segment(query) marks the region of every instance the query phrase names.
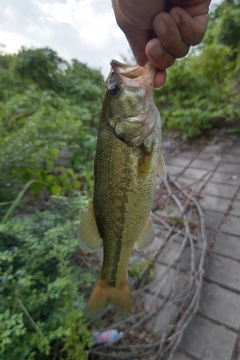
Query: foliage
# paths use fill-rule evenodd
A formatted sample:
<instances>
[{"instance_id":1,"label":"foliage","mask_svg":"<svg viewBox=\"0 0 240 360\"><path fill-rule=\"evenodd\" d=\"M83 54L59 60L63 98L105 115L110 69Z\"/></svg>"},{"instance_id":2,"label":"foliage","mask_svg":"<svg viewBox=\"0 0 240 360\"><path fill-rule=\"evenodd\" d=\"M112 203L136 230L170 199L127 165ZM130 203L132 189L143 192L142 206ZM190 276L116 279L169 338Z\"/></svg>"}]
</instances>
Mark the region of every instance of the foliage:
<instances>
[{"instance_id":1,"label":"foliage","mask_svg":"<svg viewBox=\"0 0 240 360\"><path fill-rule=\"evenodd\" d=\"M99 71L89 69L86 65L74 60L70 64L59 57L57 53L47 48L43 49L23 49L16 55L0 55L0 171L1 175L0 184L0 203L12 200L24 185L31 180L41 181L32 184L31 189L34 195L37 195L44 183L51 194L66 194L76 189L92 190L92 172L97 130L97 124L100 111L103 87L103 78ZM59 156L63 151L67 156L63 165Z\"/></svg>"},{"instance_id":2,"label":"foliage","mask_svg":"<svg viewBox=\"0 0 240 360\"><path fill-rule=\"evenodd\" d=\"M15 360L20 359L36 360L61 359L82 360L86 359L85 348L91 346L91 338L82 316L82 311L84 303L84 294L93 283L94 279L94 269L86 268L79 257L79 249L77 252L76 229L79 205L83 210L86 206L86 199L83 195L79 198L76 194L73 199L62 198L54 198L50 209L43 212L39 212L23 218L16 218L0 225L0 345L0 358Z\"/></svg>"},{"instance_id":3,"label":"foliage","mask_svg":"<svg viewBox=\"0 0 240 360\"><path fill-rule=\"evenodd\" d=\"M225 126L229 127L230 131L240 129L240 106L239 83L237 74L240 74L240 63L239 26L240 6L238 1L230 0L226 0L218 7L217 7L211 16L209 27L204 43L196 49L186 58L177 61L168 71L168 77L166 85L161 90L156 90L155 95L156 102L162 114L163 121L166 128L181 130L183 138L190 138L202 135L207 130L211 129L216 123L220 126Z\"/></svg>"}]
</instances>

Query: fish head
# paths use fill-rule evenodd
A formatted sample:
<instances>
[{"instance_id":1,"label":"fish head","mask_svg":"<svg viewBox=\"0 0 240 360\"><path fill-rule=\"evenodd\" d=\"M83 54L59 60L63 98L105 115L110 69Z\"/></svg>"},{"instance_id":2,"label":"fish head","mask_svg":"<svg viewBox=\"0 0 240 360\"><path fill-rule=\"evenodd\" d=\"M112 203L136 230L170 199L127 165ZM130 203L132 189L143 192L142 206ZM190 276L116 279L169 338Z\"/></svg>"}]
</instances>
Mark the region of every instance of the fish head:
<instances>
[{"instance_id":1,"label":"fish head","mask_svg":"<svg viewBox=\"0 0 240 360\"><path fill-rule=\"evenodd\" d=\"M114 60L111 63L111 71L106 81L105 96L104 100L105 104L104 110L110 125L114 131L117 137L132 146L140 146L144 141L154 130L157 124L160 120L159 114L154 104L152 88L156 69L149 63L144 67L137 65L129 65L123 64Z\"/></svg>"}]
</instances>

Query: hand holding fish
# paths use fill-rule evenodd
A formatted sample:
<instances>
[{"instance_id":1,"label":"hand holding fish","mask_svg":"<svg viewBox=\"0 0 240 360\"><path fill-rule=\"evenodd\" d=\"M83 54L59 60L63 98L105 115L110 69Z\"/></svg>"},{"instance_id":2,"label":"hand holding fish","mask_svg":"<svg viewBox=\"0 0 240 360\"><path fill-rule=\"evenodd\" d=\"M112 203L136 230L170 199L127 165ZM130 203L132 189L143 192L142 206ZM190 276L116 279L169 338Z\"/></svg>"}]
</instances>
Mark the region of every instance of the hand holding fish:
<instances>
[{"instance_id":1,"label":"hand holding fish","mask_svg":"<svg viewBox=\"0 0 240 360\"><path fill-rule=\"evenodd\" d=\"M173 65L176 58L184 57L188 52L191 45L196 45L200 43L207 29L209 4L211 0L140 0L136 1L124 0L112 0L113 7L118 25L124 32L131 47L136 60L139 65L144 66L149 60L157 70L154 81L154 86L159 87L163 85L166 80L166 73L165 69Z\"/></svg>"}]
</instances>

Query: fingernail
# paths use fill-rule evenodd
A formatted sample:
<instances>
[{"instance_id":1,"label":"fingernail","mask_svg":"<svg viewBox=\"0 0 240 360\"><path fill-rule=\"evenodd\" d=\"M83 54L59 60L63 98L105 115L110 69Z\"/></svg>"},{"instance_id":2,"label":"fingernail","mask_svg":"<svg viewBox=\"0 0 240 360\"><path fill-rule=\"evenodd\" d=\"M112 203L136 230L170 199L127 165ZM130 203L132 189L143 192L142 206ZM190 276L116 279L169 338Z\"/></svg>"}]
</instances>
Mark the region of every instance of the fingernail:
<instances>
[{"instance_id":1,"label":"fingernail","mask_svg":"<svg viewBox=\"0 0 240 360\"><path fill-rule=\"evenodd\" d=\"M159 20L157 23L156 29L158 34L159 33L161 35L165 35L166 31L166 26L163 20Z\"/></svg>"},{"instance_id":2,"label":"fingernail","mask_svg":"<svg viewBox=\"0 0 240 360\"><path fill-rule=\"evenodd\" d=\"M171 15L177 25L181 22L180 21L178 14L176 12L172 12L172 14Z\"/></svg>"},{"instance_id":3,"label":"fingernail","mask_svg":"<svg viewBox=\"0 0 240 360\"><path fill-rule=\"evenodd\" d=\"M159 45L155 45L151 50L151 54L153 58L158 59L160 58L162 54L162 50L160 46Z\"/></svg>"}]
</instances>

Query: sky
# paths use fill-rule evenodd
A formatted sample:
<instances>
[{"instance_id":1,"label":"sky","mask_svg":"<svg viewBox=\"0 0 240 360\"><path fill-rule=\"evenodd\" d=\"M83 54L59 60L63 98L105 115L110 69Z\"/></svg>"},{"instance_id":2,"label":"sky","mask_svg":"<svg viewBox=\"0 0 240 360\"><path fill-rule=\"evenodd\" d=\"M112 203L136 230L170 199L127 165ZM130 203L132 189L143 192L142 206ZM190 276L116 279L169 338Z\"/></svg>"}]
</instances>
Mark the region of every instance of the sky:
<instances>
[{"instance_id":1,"label":"sky","mask_svg":"<svg viewBox=\"0 0 240 360\"><path fill-rule=\"evenodd\" d=\"M28 47L49 47L58 52L59 55L68 61L75 58L91 67L100 69L106 78L109 71L111 59L123 60L121 55L130 58L130 50L126 38L116 23L110 0L0 0L0 51L7 53L15 53L23 46Z\"/></svg>"}]
</instances>

